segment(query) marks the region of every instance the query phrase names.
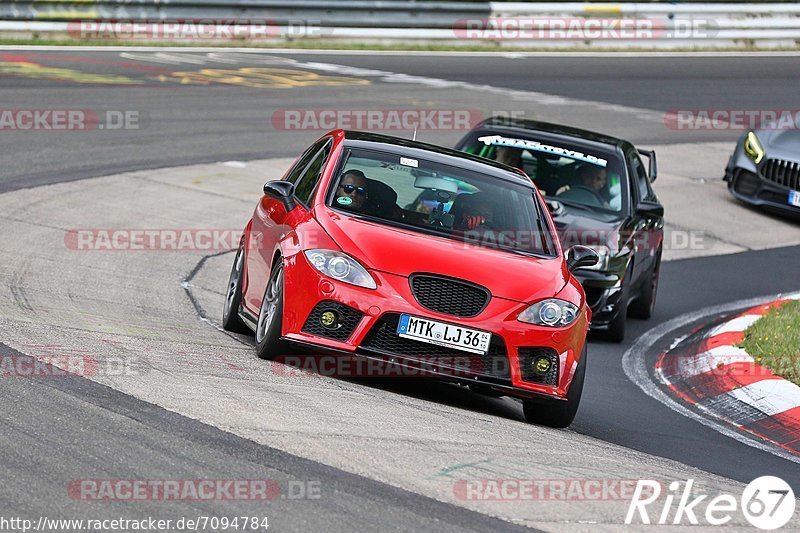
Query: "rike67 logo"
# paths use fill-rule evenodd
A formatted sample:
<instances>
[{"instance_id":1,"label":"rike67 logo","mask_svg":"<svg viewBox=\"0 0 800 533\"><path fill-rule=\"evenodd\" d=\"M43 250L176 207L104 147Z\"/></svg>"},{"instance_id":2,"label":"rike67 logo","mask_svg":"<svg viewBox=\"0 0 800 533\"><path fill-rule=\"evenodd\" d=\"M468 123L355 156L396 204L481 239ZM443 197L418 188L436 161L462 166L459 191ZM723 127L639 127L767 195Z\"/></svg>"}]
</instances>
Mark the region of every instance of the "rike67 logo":
<instances>
[{"instance_id":1,"label":"rike67 logo","mask_svg":"<svg viewBox=\"0 0 800 533\"><path fill-rule=\"evenodd\" d=\"M639 480L625 518L625 525L640 522L644 524L701 524L699 518L704 520L705 524L717 526L728 524L732 519L738 508L749 523L762 530L774 530L786 525L793 516L795 509L795 496L791 487L783 479L772 476L762 476L750 482L745 488L739 501L731 494L720 494L710 499L708 494L691 494L694 480L689 478L681 488L681 482L675 481L670 483L662 503L659 499L662 495L662 486L659 482L651 480ZM651 518L650 511L656 511L655 516Z\"/></svg>"}]
</instances>

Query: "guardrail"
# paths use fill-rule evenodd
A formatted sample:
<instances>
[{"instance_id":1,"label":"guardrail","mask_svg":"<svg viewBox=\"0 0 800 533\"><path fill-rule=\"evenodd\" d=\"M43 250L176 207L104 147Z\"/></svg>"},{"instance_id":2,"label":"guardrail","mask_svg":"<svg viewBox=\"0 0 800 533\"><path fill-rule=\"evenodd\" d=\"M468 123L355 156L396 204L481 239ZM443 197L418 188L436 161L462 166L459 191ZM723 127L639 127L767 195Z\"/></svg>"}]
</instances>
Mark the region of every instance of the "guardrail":
<instances>
[{"instance_id":1,"label":"guardrail","mask_svg":"<svg viewBox=\"0 0 800 533\"><path fill-rule=\"evenodd\" d=\"M667 3L497 2L386 0L341 0L335 3L315 0L0 0L0 36L27 35L76 39L74 30L76 21L141 22L156 25L179 21L210 25L220 22L271 27L269 37L273 39L319 39L336 41L443 43L458 45L492 44L502 47L569 48L704 48L739 46L797 47L800 42L800 3ZM298 27L313 27L318 31L296 31Z\"/></svg>"}]
</instances>

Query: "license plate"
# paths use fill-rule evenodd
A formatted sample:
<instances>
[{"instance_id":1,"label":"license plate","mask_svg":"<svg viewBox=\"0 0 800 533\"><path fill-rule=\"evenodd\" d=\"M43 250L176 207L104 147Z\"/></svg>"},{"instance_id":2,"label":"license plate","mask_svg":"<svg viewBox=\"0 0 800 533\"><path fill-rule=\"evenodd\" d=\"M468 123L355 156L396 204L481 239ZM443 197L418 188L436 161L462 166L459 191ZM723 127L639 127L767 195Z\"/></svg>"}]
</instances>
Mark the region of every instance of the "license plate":
<instances>
[{"instance_id":1,"label":"license plate","mask_svg":"<svg viewBox=\"0 0 800 533\"><path fill-rule=\"evenodd\" d=\"M800 191L796 191L792 190L789 193L788 199L788 203L791 205L795 206L800 207Z\"/></svg>"},{"instance_id":2,"label":"license plate","mask_svg":"<svg viewBox=\"0 0 800 533\"><path fill-rule=\"evenodd\" d=\"M491 333L440 322L424 318L417 317L402 313L397 330L398 336L412 339L436 345L447 347L478 354L487 354L491 337Z\"/></svg>"}]
</instances>

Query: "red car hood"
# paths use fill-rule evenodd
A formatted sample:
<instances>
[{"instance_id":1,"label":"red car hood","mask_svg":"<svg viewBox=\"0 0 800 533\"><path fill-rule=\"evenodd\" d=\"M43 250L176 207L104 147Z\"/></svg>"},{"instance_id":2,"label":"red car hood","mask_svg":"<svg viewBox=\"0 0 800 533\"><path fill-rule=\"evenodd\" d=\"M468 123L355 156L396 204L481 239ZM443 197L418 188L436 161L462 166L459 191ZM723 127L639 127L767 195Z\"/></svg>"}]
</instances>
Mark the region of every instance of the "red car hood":
<instances>
[{"instance_id":1,"label":"red car hood","mask_svg":"<svg viewBox=\"0 0 800 533\"><path fill-rule=\"evenodd\" d=\"M567 284L569 274L562 259L537 259L448 239L382 225L368 221L351 217L328 210L317 210L317 218L320 224L339 246L369 269L405 276L420 272L434 273L466 280L486 287L495 296L526 303L554 296Z\"/></svg>"}]
</instances>

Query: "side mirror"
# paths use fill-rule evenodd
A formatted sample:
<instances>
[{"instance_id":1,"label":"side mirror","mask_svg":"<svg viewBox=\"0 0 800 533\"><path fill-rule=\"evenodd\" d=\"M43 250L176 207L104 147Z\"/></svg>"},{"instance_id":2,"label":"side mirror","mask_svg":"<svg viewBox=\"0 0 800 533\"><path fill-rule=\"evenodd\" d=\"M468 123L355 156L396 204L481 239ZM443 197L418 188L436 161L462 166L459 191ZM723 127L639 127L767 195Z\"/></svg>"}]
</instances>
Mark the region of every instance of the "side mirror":
<instances>
[{"instance_id":1,"label":"side mirror","mask_svg":"<svg viewBox=\"0 0 800 533\"><path fill-rule=\"evenodd\" d=\"M657 163L655 151L649 150L638 149L638 153L648 158L649 164L649 169L648 173L650 182L652 183L656 180L657 176Z\"/></svg>"},{"instance_id":2,"label":"side mirror","mask_svg":"<svg viewBox=\"0 0 800 533\"><path fill-rule=\"evenodd\" d=\"M596 265L600 259L598 253L594 250L588 247L580 245L575 245L567 251L566 259L568 268L571 272L578 269Z\"/></svg>"},{"instance_id":3,"label":"side mirror","mask_svg":"<svg viewBox=\"0 0 800 533\"><path fill-rule=\"evenodd\" d=\"M291 211L296 207L296 203L294 199L294 186L291 182L280 180L275 180L264 183L263 191L266 196L281 201L286 209L287 213Z\"/></svg>"},{"instance_id":4,"label":"side mirror","mask_svg":"<svg viewBox=\"0 0 800 533\"><path fill-rule=\"evenodd\" d=\"M655 203L644 201L640 202L636 208L636 214L643 217L652 219L653 218L663 218L664 213L664 209L662 205Z\"/></svg>"}]
</instances>

